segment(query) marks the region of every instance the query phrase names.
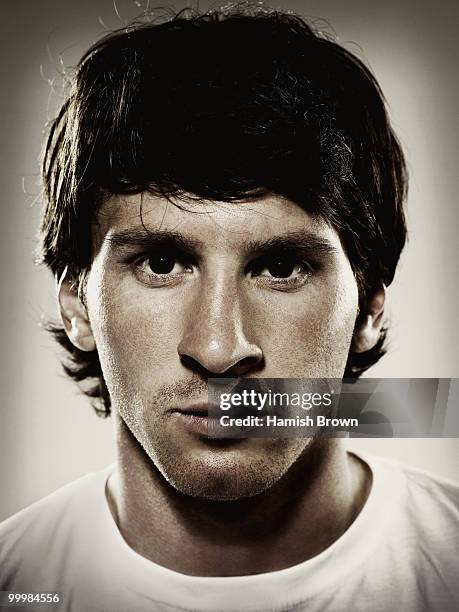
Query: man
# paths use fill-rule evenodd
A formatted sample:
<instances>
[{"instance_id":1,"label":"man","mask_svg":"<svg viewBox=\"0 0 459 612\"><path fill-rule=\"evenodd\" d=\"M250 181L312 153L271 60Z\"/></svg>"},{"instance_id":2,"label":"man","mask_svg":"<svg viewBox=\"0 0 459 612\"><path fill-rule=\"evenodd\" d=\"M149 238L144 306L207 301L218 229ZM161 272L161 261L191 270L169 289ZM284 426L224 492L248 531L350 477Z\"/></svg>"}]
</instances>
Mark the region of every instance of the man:
<instances>
[{"instance_id":1,"label":"man","mask_svg":"<svg viewBox=\"0 0 459 612\"><path fill-rule=\"evenodd\" d=\"M0 529L1 589L12 593L51 594L61 610L453 610L458 605L454 552L457 548L458 488L407 468L346 453L338 438L257 438L218 440L207 437L208 378L356 378L384 354L384 288L392 281L406 233L402 207L406 183L403 155L390 127L378 85L360 61L338 45L314 34L300 18L263 9L238 8L200 16L182 15L160 25L135 26L101 39L80 61L69 97L51 129L44 162L46 205L43 223L43 259L57 278L63 327L53 331L70 356L66 368L104 415L112 412L117 438L117 465L68 486L6 521Z\"/></svg>"}]
</instances>

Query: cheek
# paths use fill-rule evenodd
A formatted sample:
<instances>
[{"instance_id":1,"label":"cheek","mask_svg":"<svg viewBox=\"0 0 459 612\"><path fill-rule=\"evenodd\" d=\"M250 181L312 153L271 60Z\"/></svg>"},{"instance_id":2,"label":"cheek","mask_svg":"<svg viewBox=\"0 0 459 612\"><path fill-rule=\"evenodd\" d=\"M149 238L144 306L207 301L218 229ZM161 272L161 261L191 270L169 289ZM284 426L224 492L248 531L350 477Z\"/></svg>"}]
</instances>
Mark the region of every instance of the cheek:
<instances>
[{"instance_id":1,"label":"cheek","mask_svg":"<svg viewBox=\"0 0 459 612\"><path fill-rule=\"evenodd\" d=\"M305 292L292 296L281 302L271 301L264 317L265 356L268 372L266 376L274 375L282 377L342 377L349 351L357 313L358 299L358 290L351 271L342 282L332 279L327 283Z\"/></svg>"},{"instance_id":2,"label":"cheek","mask_svg":"<svg viewBox=\"0 0 459 612\"><path fill-rule=\"evenodd\" d=\"M116 278L111 278L109 274L98 274L95 266L88 280L87 291L88 310L102 368L108 387L111 392L131 389L130 394L148 379L150 385L159 378L166 379L170 375L172 363L177 359L178 332L176 314L167 301L163 300L152 301L150 294L140 292L128 284L121 282Z\"/></svg>"}]
</instances>

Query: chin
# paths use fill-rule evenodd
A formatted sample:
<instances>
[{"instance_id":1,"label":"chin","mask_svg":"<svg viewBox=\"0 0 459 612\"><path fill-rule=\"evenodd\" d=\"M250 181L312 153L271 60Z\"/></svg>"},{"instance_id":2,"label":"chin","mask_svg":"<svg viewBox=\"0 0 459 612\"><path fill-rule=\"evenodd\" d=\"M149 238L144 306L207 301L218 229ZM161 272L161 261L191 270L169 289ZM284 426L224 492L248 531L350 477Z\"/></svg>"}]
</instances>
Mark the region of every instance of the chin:
<instances>
[{"instance_id":1,"label":"chin","mask_svg":"<svg viewBox=\"0 0 459 612\"><path fill-rule=\"evenodd\" d=\"M151 459L166 481L178 491L190 497L212 500L228 501L249 498L264 493L276 484L288 471L304 448L304 440L301 446L298 442L285 445L285 439L281 445L277 439L276 449L260 448L252 448L248 445L238 445L234 448L215 448L193 449L188 452L169 453L157 452L149 454Z\"/></svg>"}]
</instances>

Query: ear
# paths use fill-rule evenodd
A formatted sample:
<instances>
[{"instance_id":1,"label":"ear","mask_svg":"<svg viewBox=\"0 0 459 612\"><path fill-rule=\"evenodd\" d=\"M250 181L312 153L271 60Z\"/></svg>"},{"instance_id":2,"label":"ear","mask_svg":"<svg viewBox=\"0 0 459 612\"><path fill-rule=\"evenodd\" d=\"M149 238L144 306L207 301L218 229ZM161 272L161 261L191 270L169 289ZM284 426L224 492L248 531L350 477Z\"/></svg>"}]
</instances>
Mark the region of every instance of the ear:
<instances>
[{"instance_id":1,"label":"ear","mask_svg":"<svg viewBox=\"0 0 459 612\"><path fill-rule=\"evenodd\" d=\"M79 298L75 284L68 279L65 270L58 284L58 299L61 318L68 337L75 347L86 352L94 351L96 346L86 308Z\"/></svg>"},{"instance_id":2,"label":"ear","mask_svg":"<svg viewBox=\"0 0 459 612\"><path fill-rule=\"evenodd\" d=\"M357 353L365 352L373 348L379 340L384 318L384 309L386 297L386 291L385 284L381 284L369 297L366 303L365 312L360 313L359 319L354 332L351 350Z\"/></svg>"}]
</instances>

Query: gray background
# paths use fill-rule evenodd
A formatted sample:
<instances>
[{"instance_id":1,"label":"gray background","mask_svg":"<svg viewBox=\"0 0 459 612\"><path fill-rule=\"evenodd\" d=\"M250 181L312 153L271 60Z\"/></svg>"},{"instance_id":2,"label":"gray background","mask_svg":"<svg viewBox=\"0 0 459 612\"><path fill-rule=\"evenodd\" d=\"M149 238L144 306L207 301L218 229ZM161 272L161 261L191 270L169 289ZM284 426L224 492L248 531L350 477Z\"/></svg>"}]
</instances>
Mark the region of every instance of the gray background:
<instances>
[{"instance_id":1,"label":"gray background","mask_svg":"<svg viewBox=\"0 0 459 612\"><path fill-rule=\"evenodd\" d=\"M0 477L0 519L87 471L98 469L114 459L110 422L97 419L86 402L60 372L55 347L39 327L43 313L55 315L55 288L48 271L34 268L33 253L40 209L39 160L46 123L61 100L59 64L73 64L92 41L109 29L119 27L139 14L146 1L76 0L19 0L12 2L1 1L1 37L2 86L0 95L1 147L1 350ZM458 377L458 289L457 285L458 231L457 109L458 105L457 64L458 3L452 1L424 2L405 0L291 1L275 4L310 17L318 29L331 32L330 21L341 43L365 59L376 74L389 102L392 119L406 152L411 176L408 216L411 237L389 295L392 325L391 354L370 372L372 376L427 377ZM355 446L404 460L454 478L459 478L459 444L457 440L378 440L351 442Z\"/></svg>"}]
</instances>

